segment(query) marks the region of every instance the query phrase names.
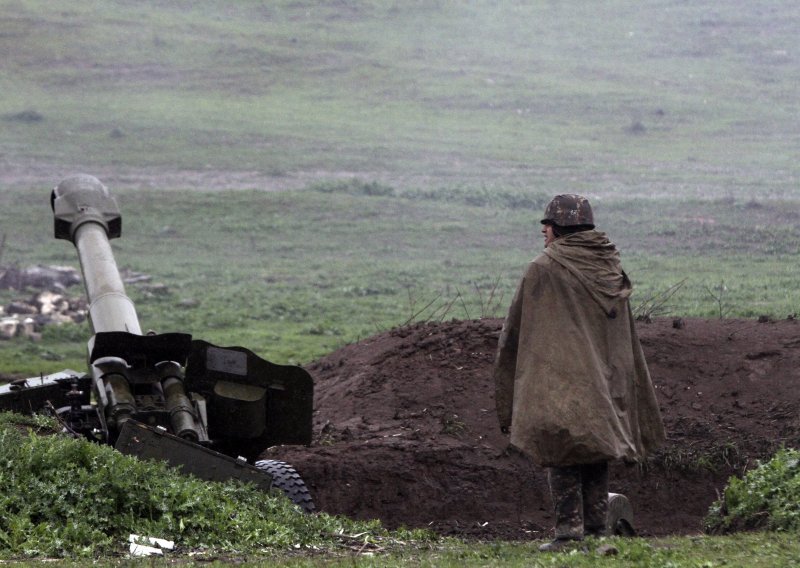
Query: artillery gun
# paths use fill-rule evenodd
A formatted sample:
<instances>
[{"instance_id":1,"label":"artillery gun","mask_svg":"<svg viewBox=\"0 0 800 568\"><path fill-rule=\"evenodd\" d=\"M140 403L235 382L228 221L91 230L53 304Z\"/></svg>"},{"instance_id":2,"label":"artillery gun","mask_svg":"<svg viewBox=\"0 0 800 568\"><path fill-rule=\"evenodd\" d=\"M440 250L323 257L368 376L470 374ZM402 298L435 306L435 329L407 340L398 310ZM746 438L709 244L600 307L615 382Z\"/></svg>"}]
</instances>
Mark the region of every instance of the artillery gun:
<instances>
[{"instance_id":1,"label":"artillery gun","mask_svg":"<svg viewBox=\"0 0 800 568\"><path fill-rule=\"evenodd\" d=\"M17 380L0 388L0 409L28 413L51 411L69 434L112 445L120 451L146 459L159 459L203 479L224 480L233 478L251 482L266 490L279 489L306 512L314 511L314 504L302 479L290 465L276 460L257 460L260 451L275 444L310 444L311 438L313 379L302 367L274 364L241 347L218 347L184 333L142 333L133 301L126 295L109 240L121 236L121 216L115 199L98 179L86 174L65 178L51 193L55 238L70 240L77 250L89 307L89 319L93 332L87 347L87 374L68 370L44 376Z\"/></svg>"}]
</instances>

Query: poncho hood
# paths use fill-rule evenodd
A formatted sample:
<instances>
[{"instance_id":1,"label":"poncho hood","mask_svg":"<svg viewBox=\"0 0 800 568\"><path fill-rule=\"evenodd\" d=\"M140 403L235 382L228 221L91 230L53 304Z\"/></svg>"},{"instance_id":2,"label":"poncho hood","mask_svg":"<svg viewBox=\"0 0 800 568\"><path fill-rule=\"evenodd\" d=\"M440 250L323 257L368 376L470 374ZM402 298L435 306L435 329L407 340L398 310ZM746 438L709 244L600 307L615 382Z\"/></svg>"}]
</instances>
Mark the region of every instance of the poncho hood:
<instances>
[{"instance_id":1,"label":"poncho hood","mask_svg":"<svg viewBox=\"0 0 800 568\"><path fill-rule=\"evenodd\" d=\"M544 251L546 255L572 273L586 289L593 300L598 303L608 317L616 317L620 300L626 299L631 295L632 287L630 280L622 269L618 250L605 233L593 230L589 230L562 236L551 243Z\"/></svg>"}]
</instances>

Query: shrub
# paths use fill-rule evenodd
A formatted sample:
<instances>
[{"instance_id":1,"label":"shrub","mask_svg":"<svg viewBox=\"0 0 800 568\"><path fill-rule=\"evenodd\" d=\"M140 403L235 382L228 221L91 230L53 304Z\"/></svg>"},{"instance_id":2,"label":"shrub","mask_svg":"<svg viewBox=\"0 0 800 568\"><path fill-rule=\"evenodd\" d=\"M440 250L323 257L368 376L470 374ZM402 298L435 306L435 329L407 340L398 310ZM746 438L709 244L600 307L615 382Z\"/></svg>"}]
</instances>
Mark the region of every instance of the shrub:
<instances>
[{"instance_id":1,"label":"shrub","mask_svg":"<svg viewBox=\"0 0 800 568\"><path fill-rule=\"evenodd\" d=\"M714 534L727 533L744 530L800 531L800 452L793 449L781 449L769 462L761 463L742 478L732 477L721 498L712 505L706 521L706 530Z\"/></svg>"}]
</instances>

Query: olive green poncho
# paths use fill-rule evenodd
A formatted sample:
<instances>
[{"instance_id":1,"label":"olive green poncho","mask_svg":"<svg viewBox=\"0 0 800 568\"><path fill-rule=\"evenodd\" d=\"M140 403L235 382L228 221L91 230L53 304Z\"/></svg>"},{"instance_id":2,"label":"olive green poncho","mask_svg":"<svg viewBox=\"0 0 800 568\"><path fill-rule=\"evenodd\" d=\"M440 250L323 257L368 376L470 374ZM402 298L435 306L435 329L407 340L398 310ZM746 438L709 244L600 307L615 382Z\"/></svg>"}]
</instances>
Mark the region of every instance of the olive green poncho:
<instances>
[{"instance_id":1,"label":"olive green poncho","mask_svg":"<svg viewBox=\"0 0 800 568\"><path fill-rule=\"evenodd\" d=\"M638 461L665 440L664 431L654 390L636 331L629 303L631 284L621 267L617 250L604 233L592 230L566 235L555 240L529 265L516 293L501 333L494 371L497 411L501 427L510 426L512 444L529 455L541 466L565 466L611 460Z\"/></svg>"}]
</instances>

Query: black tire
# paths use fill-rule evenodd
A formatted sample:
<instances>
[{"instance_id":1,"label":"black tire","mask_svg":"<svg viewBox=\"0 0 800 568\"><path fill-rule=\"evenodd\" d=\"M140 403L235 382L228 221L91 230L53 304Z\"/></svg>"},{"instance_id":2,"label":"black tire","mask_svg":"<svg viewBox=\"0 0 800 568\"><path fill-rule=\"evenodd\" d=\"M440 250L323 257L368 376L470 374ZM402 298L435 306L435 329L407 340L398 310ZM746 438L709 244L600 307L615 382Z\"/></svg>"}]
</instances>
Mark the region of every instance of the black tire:
<instances>
[{"instance_id":1,"label":"black tire","mask_svg":"<svg viewBox=\"0 0 800 568\"><path fill-rule=\"evenodd\" d=\"M633 509L628 499L624 495L615 493L608 493L608 500L607 533L610 535L631 537L636 535L634 527Z\"/></svg>"},{"instance_id":2,"label":"black tire","mask_svg":"<svg viewBox=\"0 0 800 568\"><path fill-rule=\"evenodd\" d=\"M255 462L255 467L268 473L272 478L272 487L279 489L296 505L300 507L305 513L313 513L316 508L307 487L301 477L292 466L284 462L275 460L260 460Z\"/></svg>"}]
</instances>

